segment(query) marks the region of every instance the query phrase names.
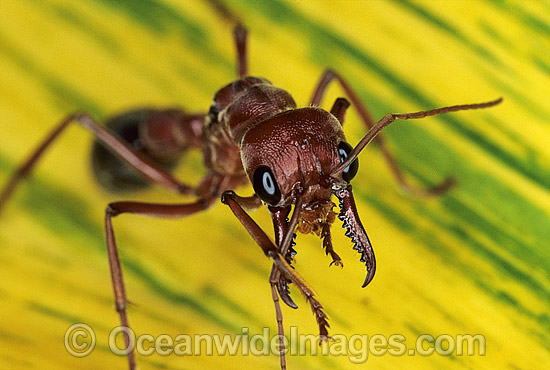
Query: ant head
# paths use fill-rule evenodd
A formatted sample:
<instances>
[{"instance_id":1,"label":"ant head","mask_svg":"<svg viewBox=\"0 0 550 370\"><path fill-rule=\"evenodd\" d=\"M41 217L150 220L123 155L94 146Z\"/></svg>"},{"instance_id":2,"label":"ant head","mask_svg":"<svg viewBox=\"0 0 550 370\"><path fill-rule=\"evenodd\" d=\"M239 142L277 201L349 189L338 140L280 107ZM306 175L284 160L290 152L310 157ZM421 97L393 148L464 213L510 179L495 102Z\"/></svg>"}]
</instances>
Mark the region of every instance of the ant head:
<instances>
[{"instance_id":1,"label":"ant head","mask_svg":"<svg viewBox=\"0 0 550 370\"><path fill-rule=\"evenodd\" d=\"M290 209L291 204L296 204L289 229L292 234L296 225L299 232L316 234L323 238L323 244L329 251L331 247L330 227L338 213L333 211L334 204L331 199L334 193L340 201L340 212L338 217L342 220L347 235L355 244L354 248L362 254L361 260L367 264L368 274L363 286L367 285L372 279L375 269L375 261L372 247L358 216L349 182L357 174L358 166L357 159L349 158L353 149L345 139L340 121L332 114L319 108L309 107L298 109L291 109L275 115L251 128L244 134L241 144L241 156L244 167L256 193L265 203L269 204L275 226L285 224L287 212L281 215L275 209Z\"/></svg>"},{"instance_id":2,"label":"ant head","mask_svg":"<svg viewBox=\"0 0 550 370\"><path fill-rule=\"evenodd\" d=\"M346 188L358 169L357 159L335 176L330 175L346 159L352 148L345 140L341 125L337 118L325 110L311 107L284 111L253 127L246 132L241 143L241 154L244 167L257 195L266 203L272 206L287 206L294 203L298 194L302 198L304 207L329 202L335 190Z\"/></svg>"}]
</instances>

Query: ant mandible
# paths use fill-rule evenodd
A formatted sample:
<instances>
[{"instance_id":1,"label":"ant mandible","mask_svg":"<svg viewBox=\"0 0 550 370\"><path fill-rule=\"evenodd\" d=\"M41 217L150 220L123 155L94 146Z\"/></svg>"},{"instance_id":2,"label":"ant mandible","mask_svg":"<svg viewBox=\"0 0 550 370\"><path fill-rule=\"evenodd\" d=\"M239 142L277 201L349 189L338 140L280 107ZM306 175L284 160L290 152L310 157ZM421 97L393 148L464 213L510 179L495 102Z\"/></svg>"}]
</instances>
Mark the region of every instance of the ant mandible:
<instances>
[{"instance_id":1,"label":"ant mandible","mask_svg":"<svg viewBox=\"0 0 550 370\"><path fill-rule=\"evenodd\" d=\"M358 170L357 155L375 137L396 180L403 189L415 195L439 195L454 185L451 177L430 189L419 189L408 183L379 133L383 128L398 119L416 119L449 112L490 107L500 103L502 98L485 103L458 105L408 114L388 114L376 123L354 90L340 74L330 69L323 73L308 106L298 109L291 95L283 89L274 86L265 78L249 76L247 64L247 31L239 19L217 1L211 0L218 13L235 24L234 37L237 54L237 79L217 91L207 114L189 114L180 109L140 109L124 113L110 119L103 128L85 113L73 114L62 120L14 173L0 194L0 211L6 203L21 180L28 176L37 161L67 126L75 122L89 130L96 138L92 151L94 172L101 185L114 190L139 188L148 182L162 186L179 194L198 198L194 202L182 204L162 204L127 201L109 203L104 214L107 249L116 308L122 326L130 327L126 311L127 299L111 218L124 213L140 214L156 217L185 217L209 208L219 197L227 205L273 263L269 279L277 320L281 369L286 369L282 316L279 299L292 308L298 308L289 295L288 285L293 282L310 305L319 327L321 340L328 337L328 319L312 288L291 267L294 255L293 242L295 230L320 236L325 251L337 266L342 263L331 242L330 227L338 215L368 271L363 288L372 281L376 267L372 246L358 216L350 183ZM340 84L368 130L366 134L354 148L347 142L342 129L349 102L343 98L337 98L329 112L318 107L328 86L334 80ZM169 172L190 147L201 149L207 172L197 186L190 186L179 181ZM275 231L275 243L246 212L266 204L271 215ZM252 183L255 195L240 198L232 189L248 182ZM127 353L130 370L136 369L135 353L131 350ZM340 214L333 210L332 194L339 199ZM126 345L129 349L129 338L125 336Z\"/></svg>"}]
</instances>

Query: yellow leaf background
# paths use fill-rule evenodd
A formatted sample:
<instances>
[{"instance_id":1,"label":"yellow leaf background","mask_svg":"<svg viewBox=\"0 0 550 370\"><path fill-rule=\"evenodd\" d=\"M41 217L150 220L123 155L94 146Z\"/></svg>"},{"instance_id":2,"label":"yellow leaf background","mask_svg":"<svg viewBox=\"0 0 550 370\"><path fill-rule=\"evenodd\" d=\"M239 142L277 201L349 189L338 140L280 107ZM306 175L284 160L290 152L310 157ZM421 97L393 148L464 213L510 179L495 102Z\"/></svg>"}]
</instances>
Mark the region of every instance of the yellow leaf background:
<instances>
[{"instance_id":1,"label":"yellow leaf background","mask_svg":"<svg viewBox=\"0 0 550 370\"><path fill-rule=\"evenodd\" d=\"M419 334L482 334L486 340L486 355L370 356L365 364L351 364L349 356L299 356L289 358L289 369L543 369L550 361L550 194L550 103L550 3L543 1L256 1L239 0L226 2L250 29L250 74L263 76L292 93L298 103L305 105L323 69L328 65L340 71L353 85L376 118L390 112L409 112L447 105L486 101L503 95L504 103L490 110L465 112L411 122L396 122L384 131L390 145L410 180L425 187L453 174L459 186L441 198L419 199L401 193L375 145L361 154L359 174L353 181L358 210L377 254L378 272L372 284L361 290L365 271L338 221L333 228L334 243L346 266L342 269L330 267L317 237L298 235L296 269L316 290L331 319L331 334L404 335L410 348ZM216 89L235 78L231 25L221 20L205 2L170 0L122 1L2 0L0 31L0 179L2 183L50 128L69 112L83 109L99 119L138 106L180 106L190 111L206 112ZM0 368L81 369L126 368L126 360L108 351L107 334L119 323L113 306L102 224L106 203L123 199L165 202L188 202L159 188L128 195L111 195L96 185L89 169L90 134L79 128L70 128L41 161L31 180L25 182L0 217ZM131 305L129 319L137 334L239 334L244 326L253 334L268 326L275 333L274 311L267 279L271 265L224 204L216 204L212 209L185 220L163 220L123 215L115 223ZM278 369L277 356L184 356L137 356L142 368ZM97 348L86 358L71 357L62 345L66 328L79 321L91 325L97 334ZM300 309L283 308L286 328L297 325L301 334L318 332L307 304L292 290ZM181 179L195 181L200 177L200 154L193 153L176 172ZM355 144L365 132L355 112L350 108L344 129L350 142ZM252 214L269 233L273 230L266 210ZM342 91L334 86L323 103L327 110ZM250 194L252 188L242 188L238 194Z\"/></svg>"}]
</instances>

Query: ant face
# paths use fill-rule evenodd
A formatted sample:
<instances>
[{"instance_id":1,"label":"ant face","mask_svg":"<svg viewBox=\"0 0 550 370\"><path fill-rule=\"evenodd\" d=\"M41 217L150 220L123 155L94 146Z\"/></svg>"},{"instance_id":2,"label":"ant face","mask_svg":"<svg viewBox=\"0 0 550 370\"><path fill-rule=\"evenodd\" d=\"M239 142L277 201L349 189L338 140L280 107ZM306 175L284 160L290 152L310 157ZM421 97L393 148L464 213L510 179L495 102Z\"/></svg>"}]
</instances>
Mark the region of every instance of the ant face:
<instances>
[{"instance_id":1,"label":"ant face","mask_svg":"<svg viewBox=\"0 0 550 370\"><path fill-rule=\"evenodd\" d=\"M357 161L335 177L330 173L340 165L352 148L345 140L340 122L331 114L319 108L309 107L283 112L276 115L247 131L241 145L241 153L244 167L257 195L266 203L273 206L287 206L295 202L297 194L302 197L304 209L314 208L320 203L328 203L335 187L340 189L346 186L357 171Z\"/></svg>"},{"instance_id":2,"label":"ant face","mask_svg":"<svg viewBox=\"0 0 550 370\"><path fill-rule=\"evenodd\" d=\"M325 250L330 253L335 264L341 265L341 260L333 250L330 233L330 228L337 216L342 220L347 236L351 238L355 249L361 253L361 261L367 264L368 274L363 286L367 285L372 279L375 269L375 261L372 247L358 216L349 183L359 168L356 158L343 170L338 169L350 155L352 148L345 140L341 125L337 118L330 113L319 108L308 107L299 109L289 110L275 115L248 130L244 135L241 145L241 156L244 167L257 195L266 203L272 207L289 209L292 204L296 204L292 219L296 215L296 230L304 234L313 233L322 238ZM340 200L340 216L332 209L336 206L331 200L333 193ZM288 297L284 291L279 290L284 301L288 303ZM285 215L282 220L274 221L274 226L284 223ZM274 210L270 208L274 220L279 217Z\"/></svg>"}]
</instances>

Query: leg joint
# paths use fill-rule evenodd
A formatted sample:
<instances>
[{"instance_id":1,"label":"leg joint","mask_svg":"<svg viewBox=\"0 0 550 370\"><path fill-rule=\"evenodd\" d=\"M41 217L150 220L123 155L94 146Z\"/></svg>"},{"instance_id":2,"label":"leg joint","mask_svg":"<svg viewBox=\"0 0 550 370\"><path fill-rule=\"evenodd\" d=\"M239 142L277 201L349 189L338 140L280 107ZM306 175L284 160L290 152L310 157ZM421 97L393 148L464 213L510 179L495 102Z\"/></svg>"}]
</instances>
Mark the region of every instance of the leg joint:
<instances>
[{"instance_id":1,"label":"leg joint","mask_svg":"<svg viewBox=\"0 0 550 370\"><path fill-rule=\"evenodd\" d=\"M113 203L109 203L106 208L105 211L106 215L110 217L114 217L120 214L121 212L118 210L114 208L114 204Z\"/></svg>"}]
</instances>

